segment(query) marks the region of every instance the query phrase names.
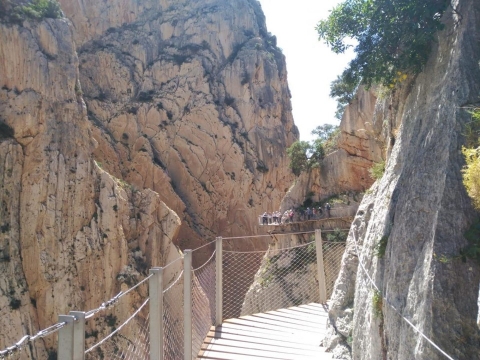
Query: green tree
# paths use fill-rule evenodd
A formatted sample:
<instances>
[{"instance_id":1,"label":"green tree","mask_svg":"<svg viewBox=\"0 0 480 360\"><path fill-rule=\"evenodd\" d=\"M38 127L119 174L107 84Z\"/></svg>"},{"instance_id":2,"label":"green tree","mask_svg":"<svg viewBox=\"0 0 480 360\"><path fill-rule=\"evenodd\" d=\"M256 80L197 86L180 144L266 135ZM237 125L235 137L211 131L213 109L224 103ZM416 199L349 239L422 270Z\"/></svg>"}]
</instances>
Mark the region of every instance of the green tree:
<instances>
[{"instance_id":1,"label":"green tree","mask_svg":"<svg viewBox=\"0 0 480 360\"><path fill-rule=\"evenodd\" d=\"M331 153L337 149L337 142L340 132L339 126L335 125L328 124L324 124L316 127L310 134L315 135L321 140L323 149L324 155Z\"/></svg>"},{"instance_id":2,"label":"green tree","mask_svg":"<svg viewBox=\"0 0 480 360\"><path fill-rule=\"evenodd\" d=\"M340 131L338 126L327 124L316 127L311 134L318 136L312 142L302 141L297 141L290 146L287 150L287 154L290 159L290 167L295 175L299 176L302 171L307 171L319 165L326 155L336 149L336 142Z\"/></svg>"},{"instance_id":3,"label":"green tree","mask_svg":"<svg viewBox=\"0 0 480 360\"><path fill-rule=\"evenodd\" d=\"M334 97L345 100L349 98L357 86L362 83L368 87L375 83L381 84L391 87L397 82L405 78L405 74L416 74L421 71L428 58L436 32L444 27L441 21L442 16L450 3L450 0L346 0L334 8L327 19L320 21L316 28L320 38L336 53L342 53L351 46L352 39L356 42L355 49L356 55L335 85L332 85L332 93Z\"/></svg>"},{"instance_id":4,"label":"green tree","mask_svg":"<svg viewBox=\"0 0 480 360\"><path fill-rule=\"evenodd\" d=\"M338 126L330 124L326 124L318 126L313 130L312 130L310 134L318 136L318 138L322 141L327 141L331 136L338 128Z\"/></svg>"},{"instance_id":5,"label":"green tree","mask_svg":"<svg viewBox=\"0 0 480 360\"><path fill-rule=\"evenodd\" d=\"M331 97L337 100L337 107L335 117L341 120L346 106L351 103L354 98L357 87L357 81L352 78L352 72L346 71L338 76L337 79L332 82L330 88L330 97Z\"/></svg>"},{"instance_id":6,"label":"green tree","mask_svg":"<svg viewBox=\"0 0 480 360\"><path fill-rule=\"evenodd\" d=\"M37 19L50 18L59 18L63 16L63 14L59 4L56 0L34 0L28 5L22 7L21 10L25 15L31 18Z\"/></svg>"},{"instance_id":7,"label":"green tree","mask_svg":"<svg viewBox=\"0 0 480 360\"><path fill-rule=\"evenodd\" d=\"M314 166L319 163L324 158L325 154L324 146L324 142L322 139L318 138L312 142L309 150L310 152L308 167L310 168Z\"/></svg>"},{"instance_id":8,"label":"green tree","mask_svg":"<svg viewBox=\"0 0 480 360\"><path fill-rule=\"evenodd\" d=\"M308 163L309 159L308 159L307 155L311 147L309 143L305 141L295 141L287 150L287 154L290 159L290 167L295 175L299 176L301 172L306 170L308 167Z\"/></svg>"}]
</instances>

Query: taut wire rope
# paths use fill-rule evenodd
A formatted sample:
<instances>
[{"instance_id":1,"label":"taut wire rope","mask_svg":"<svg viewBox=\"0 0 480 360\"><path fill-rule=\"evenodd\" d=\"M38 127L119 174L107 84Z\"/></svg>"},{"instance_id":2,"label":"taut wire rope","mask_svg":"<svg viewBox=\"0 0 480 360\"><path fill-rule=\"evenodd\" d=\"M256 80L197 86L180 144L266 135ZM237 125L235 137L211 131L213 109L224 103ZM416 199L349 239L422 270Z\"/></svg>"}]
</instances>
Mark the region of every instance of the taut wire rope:
<instances>
[{"instance_id":1,"label":"taut wire rope","mask_svg":"<svg viewBox=\"0 0 480 360\"><path fill-rule=\"evenodd\" d=\"M356 236L356 226L354 231L352 231L354 240L355 248L361 268L371 283L373 287L377 290L377 292L381 294L382 298L391 309L395 310L393 311L404 320L419 334L443 355L450 360L455 360L444 351L430 339L419 329L410 321L406 318L390 303L388 299L385 298L382 291L378 287L373 280L367 271L362 261L358 247Z\"/></svg>"},{"instance_id":2,"label":"taut wire rope","mask_svg":"<svg viewBox=\"0 0 480 360\"><path fill-rule=\"evenodd\" d=\"M85 351L85 355L86 354L93 350L105 342L118 332L142 310L144 306L148 303L149 299L148 297L143 304L123 323L111 333L103 339Z\"/></svg>"}]
</instances>

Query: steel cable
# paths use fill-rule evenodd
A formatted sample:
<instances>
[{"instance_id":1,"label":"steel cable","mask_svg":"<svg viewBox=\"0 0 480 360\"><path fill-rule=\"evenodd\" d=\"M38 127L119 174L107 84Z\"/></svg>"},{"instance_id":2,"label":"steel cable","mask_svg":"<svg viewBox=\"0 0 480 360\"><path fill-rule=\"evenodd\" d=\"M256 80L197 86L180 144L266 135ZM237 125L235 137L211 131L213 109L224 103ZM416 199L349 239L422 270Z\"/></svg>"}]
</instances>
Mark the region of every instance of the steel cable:
<instances>
[{"instance_id":1,"label":"steel cable","mask_svg":"<svg viewBox=\"0 0 480 360\"><path fill-rule=\"evenodd\" d=\"M430 339L417 328L412 322L405 317L391 304L389 300L385 298L382 291L380 290L371 277L364 266L361 259L361 255L359 251L356 236L356 226L354 231L352 231L355 246L355 250L357 254L359 263L363 271L369 280L371 284L382 297L382 298L389 307L419 334L444 356L450 360L455 360L444 351Z\"/></svg>"}]
</instances>

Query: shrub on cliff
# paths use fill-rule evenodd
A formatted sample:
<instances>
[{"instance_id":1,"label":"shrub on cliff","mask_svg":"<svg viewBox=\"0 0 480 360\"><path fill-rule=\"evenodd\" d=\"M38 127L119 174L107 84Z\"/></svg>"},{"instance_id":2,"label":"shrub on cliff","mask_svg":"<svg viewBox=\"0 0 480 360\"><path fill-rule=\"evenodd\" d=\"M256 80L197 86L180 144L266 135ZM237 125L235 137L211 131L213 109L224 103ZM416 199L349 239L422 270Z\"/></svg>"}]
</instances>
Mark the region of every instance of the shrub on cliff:
<instances>
[{"instance_id":1,"label":"shrub on cliff","mask_svg":"<svg viewBox=\"0 0 480 360\"><path fill-rule=\"evenodd\" d=\"M290 167L293 173L297 176L299 176L301 172L307 170L309 161L307 154L310 148L310 144L305 141L295 141L287 150L287 154L290 160Z\"/></svg>"},{"instance_id":2,"label":"shrub on cliff","mask_svg":"<svg viewBox=\"0 0 480 360\"><path fill-rule=\"evenodd\" d=\"M337 140L339 132L338 126L326 124L317 127L310 133L317 136L317 138L310 142L304 141L297 141L290 146L287 150L287 154L290 160L290 167L293 173L297 176L299 176L301 172L309 170L319 165L325 156L327 154L333 151L337 148Z\"/></svg>"},{"instance_id":3,"label":"shrub on cliff","mask_svg":"<svg viewBox=\"0 0 480 360\"><path fill-rule=\"evenodd\" d=\"M476 209L480 211L480 141L479 137L480 129L480 108L474 108L470 113L472 116L472 120L466 125L464 133L467 147L463 147L462 152L466 161L466 165L462 171L463 175L463 182L468 194L471 198Z\"/></svg>"},{"instance_id":4,"label":"shrub on cliff","mask_svg":"<svg viewBox=\"0 0 480 360\"><path fill-rule=\"evenodd\" d=\"M480 211L480 147L472 149L466 148L464 147L462 151L465 157L466 161L466 165L463 171L463 182L468 194L471 198L475 207Z\"/></svg>"},{"instance_id":5,"label":"shrub on cliff","mask_svg":"<svg viewBox=\"0 0 480 360\"><path fill-rule=\"evenodd\" d=\"M352 38L356 44L355 49L356 56L343 73L332 85L331 94L339 99L339 104L350 101L356 87L360 84L365 84L367 88L373 84L393 85L398 74L416 74L420 72L425 64L430 53L436 32L444 28L441 19L450 2L449 0L345 0L334 8L327 19L319 22L316 29L320 38L336 53L342 53L351 46Z\"/></svg>"},{"instance_id":6,"label":"shrub on cliff","mask_svg":"<svg viewBox=\"0 0 480 360\"><path fill-rule=\"evenodd\" d=\"M61 18L63 15L59 3L55 0L35 0L27 5L21 7L19 10L26 16L33 19L54 18Z\"/></svg>"},{"instance_id":7,"label":"shrub on cliff","mask_svg":"<svg viewBox=\"0 0 480 360\"><path fill-rule=\"evenodd\" d=\"M46 18L59 18L63 17L63 13L57 0L36 0L30 1L22 0L18 1L6 0L0 0L0 19L7 22L19 23L28 18L38 20Z\"/></svg>"}]
</instances>

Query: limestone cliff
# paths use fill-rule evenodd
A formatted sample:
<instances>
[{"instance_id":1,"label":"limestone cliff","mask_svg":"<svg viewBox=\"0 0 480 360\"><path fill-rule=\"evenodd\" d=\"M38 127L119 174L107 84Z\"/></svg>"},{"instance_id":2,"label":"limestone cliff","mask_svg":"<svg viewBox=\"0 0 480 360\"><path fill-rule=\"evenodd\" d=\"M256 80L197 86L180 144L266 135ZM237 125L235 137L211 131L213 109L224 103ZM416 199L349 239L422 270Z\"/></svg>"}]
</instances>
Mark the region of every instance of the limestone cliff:
<instances>
[{"instance_id":1,"label":"limestone cliff","mask_svg":"<svg viewBox=\"0 0 480 360\"><path fill-rule=\"evenodd\" d=\"M358 193L363 192L371 186L374 180L370 177L369 170L373 164L382 161L385 157L390 144L389 138L396 132L395 125L391 122L385 122L383 117L375 115L384 109L378 109L376 89L366 90L362 86L356 93L355 98L345 111L339 126L340 132L337 142L338 150L326 155L317 168L302 173L291 187L282 202L281 208L283 210L301 205L307 197L316 202L334 195L349 193ZM350 200L356 201L356 197Z\"/></svg>"},{"instance_id":2,"label":"limestone cliff","mask_svg":"<svg viewBox=\"0 0 480 360\"><path fill-rule=\"evenodd\" d=\"M183 219L178 241L182 248L195 247L204 237L212 239L218 235L252 234L256 232L256 216L264 211L277 208L292 179L284 150L299 136L292 119L285 60L276 44L276 39L266 31L264 14L256 0L209 0L195 1L161 0L111 2L61 0L62 8L74 24L76 41L79 47L80 79L90 121L94 126L93 135L99 144L94 156L109 172L138 188L149 188L159 193L164 201Z\"/></svg>"},{"instance_id":3,"label":"limestone cliff","mask_svg":"<svg viewBox=\"0 0 480 360\"><path fill-rule=\"evenodd\" d=\"M409 85L383 100L378 100L372 119L400 125L390 144L385 175L366 193L351 229L342 268L332 299L330 314L331 335L326 343L332 350L335 358L374 359L445 359L443 355L416 332L401 317L408 319L424 334L455 359L480 359L479 329L477 325L480 266L468 258L464 263L458 255L467 242L463 235L478 215L474 211L462 185L461 171L464 161L460 150L464 140L462 133L470 117L464 106L478 104L480 92L480 44L479 40L480 18L480 2L473 0L461 0L455 3L456 9L445 16L446 29L439 33L435 48L423 72ZM374 291L369 276L379 288L381 292ZM381 301L380 293L386 300Z\"/></svg>"},{"instance_id":4,"label":"limestone cliff","mask_svg":"<svg viewBox=\"0 0 480 360\"><path fill-rule=\"evenodd\" d=\"M8 18L11 1L0 0L0 349L12 344L25 334L31 334L55 322L59 314L74 310L92 309L144 276L149 267L162 265L180 256L173 243L192 248L216 235L255 234L257 214L276 208L292 179L284 151L299 135L292 118L284 57L276 46L276 38L267 32L263 13L256 0L146 1L127 0L123 1L60 0L65 17L54 19ZM46 358L54 343L48 338L28 350L27 357ZM121 305L124 315L136 305L134 296ZM248 247L266 247L265 243L248 242Z\"/></svg>"},{"instance_id":5,"label":"limestone cliff","mask_svg":"<svg viewBox=\"0 0 480 360\"><path fill-rule=\"evenodd\" d=\"M0 23L0 242L0 349L11 345L25 334L33 334L57 321L57 315L76 309L92 309L117 293L125 284L143 278L149 266L162 265L179 256L172 242L178 231L180 221L177 215L164 204L157 193L148 189L140 191L133 189L98 167L92 158L96 143L92 138L85 104L78 91L79 84L78 63L71 25L66 19L47 19L39 22L26 21L21 24ZM50 337L43 342L38 341L24 353L25 358L47 358L54 339ZM134 304L128 299L122 305L126 311Z\"/></svg>"}]
</instances>

